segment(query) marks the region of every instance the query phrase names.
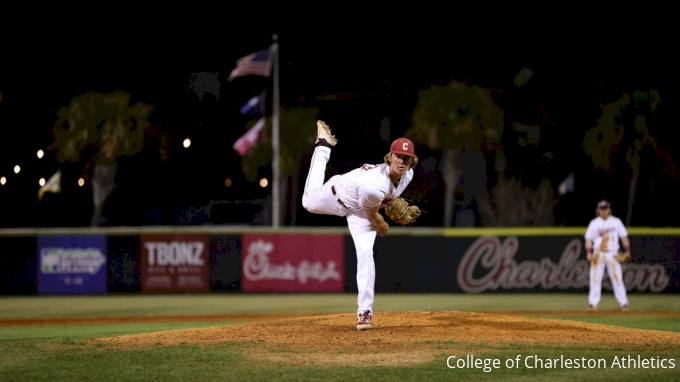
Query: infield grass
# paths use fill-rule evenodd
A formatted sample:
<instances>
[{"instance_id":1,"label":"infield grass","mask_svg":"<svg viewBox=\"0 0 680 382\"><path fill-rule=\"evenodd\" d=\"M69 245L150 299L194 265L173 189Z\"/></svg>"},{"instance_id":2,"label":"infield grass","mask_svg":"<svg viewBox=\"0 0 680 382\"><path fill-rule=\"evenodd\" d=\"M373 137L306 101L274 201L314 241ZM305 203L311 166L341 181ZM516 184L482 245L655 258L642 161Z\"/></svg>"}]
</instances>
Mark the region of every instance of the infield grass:
<instances>
[{"instance_id":1,"label":"infield grass","mask_svg":"<svg viewBox=\"0 0 680 382\"><path fill-rule=\"evenodd\" d=\"M0 341L7 340L42 339L76 339L133 334L149 332L172 330L218 326L230 325L240 323L240 322L217 321L213 322L186 322L164 323L130 323L108 324L66 325L49 325L18 327L0 327Z\"/></svg>"},{"instance_id":2,"label":"infield grass","mask_svg":"<svg viewBox=\"0 0 680 382\"><path fill-rule=\"evenodd\" d=\"M161 346L143 349L115 350L87 343L81 339L63 339L53 338L48 340L0 340L0 379L4 381L67 381L89 380L106 381L148 381L152 380L173 381L202 380L251 381L304 381L308 380L345 381L477 381L481 380L510 381L538 380L543 381L630 381L634 380L677 381L678 371L677 356L680 348L677 344L661 351L628 351L600 348L533 346L485 346L484 352L456 343L431 343L433 351L437 354L436 361L411 367L403 359L405 366L340 366L326 367L313 365L285 366L254 360L247 356L247 348L259 346L227 343L216 345L181 344L176 346ZM629 368L613 367L614 357L631 357L636 359L639 353L645 358L675 359L675 368ZM468 354L474 354L476 358L498 360L498 364L489 363L490 371L485 372L482 363L480 368L449 368L446 361L449 356L464 358ZM597 366L597 360L603 359L596 368L577 368L575 362L567 369L558 362L556 368L548 368L547 359L593 360L590 364ZM543 366L532 361L531 356L541 358ZM520 356L519 364L513 362Z\"/></svg>"}]
</instances>

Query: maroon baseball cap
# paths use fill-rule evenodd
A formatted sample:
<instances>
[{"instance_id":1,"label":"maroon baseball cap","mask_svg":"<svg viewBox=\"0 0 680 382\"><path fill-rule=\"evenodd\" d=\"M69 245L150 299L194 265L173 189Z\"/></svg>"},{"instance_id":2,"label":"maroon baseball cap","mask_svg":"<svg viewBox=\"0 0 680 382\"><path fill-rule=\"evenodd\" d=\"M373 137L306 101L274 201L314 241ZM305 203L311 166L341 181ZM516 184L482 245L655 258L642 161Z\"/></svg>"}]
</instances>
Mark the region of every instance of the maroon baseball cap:
<instances>
[{"instance_id":1,"label":"maroon baseball cap","mask_svg":"<svg viewBox=\"0 0 680 382\"><path fill-rule=\"evenodd\" d=\"M390 148L390 152L397 154L401 154L409 156L415 156L414 149L414 145L412 141L406 138L398 138L392 143Z\"/></svg>"}]
</instances>

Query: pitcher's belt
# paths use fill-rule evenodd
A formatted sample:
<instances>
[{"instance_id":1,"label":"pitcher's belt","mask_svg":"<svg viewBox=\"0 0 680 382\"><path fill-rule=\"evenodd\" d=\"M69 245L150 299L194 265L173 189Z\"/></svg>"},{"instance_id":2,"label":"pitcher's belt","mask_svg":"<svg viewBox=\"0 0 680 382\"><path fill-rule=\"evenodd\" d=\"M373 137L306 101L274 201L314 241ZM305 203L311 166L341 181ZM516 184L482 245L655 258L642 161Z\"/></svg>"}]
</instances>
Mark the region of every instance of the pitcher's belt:
<instances>
[{"instance_id":1,"label":"pitcher's belt","mask_svg":"<svg viewBox=\"0 0 680 382\"><path fill-rule=\"evenodd\" d=\"M346 209L349 209L339 198L337 199L340 204ZM331 188L331 190L334 196L337 196L337 194L333 185Z\"/></svg>"}]
</instances>

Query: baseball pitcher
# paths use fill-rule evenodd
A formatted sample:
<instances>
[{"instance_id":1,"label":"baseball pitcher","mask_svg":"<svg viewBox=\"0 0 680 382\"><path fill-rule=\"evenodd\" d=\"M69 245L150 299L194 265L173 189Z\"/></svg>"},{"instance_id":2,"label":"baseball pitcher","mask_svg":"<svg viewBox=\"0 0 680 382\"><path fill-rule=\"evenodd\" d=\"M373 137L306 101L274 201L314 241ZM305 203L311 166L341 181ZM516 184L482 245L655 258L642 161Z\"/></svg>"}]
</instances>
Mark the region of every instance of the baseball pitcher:
<instances>
[{"instance_id":1,"label":"baseball pitcher","mask_svg":"<svg viewBox=\"0 0 680 382\"><path fill-rule=\"evenodd\" d=\"M631 259L629 241L627 231L621 220L611 214L610 202L602 200L597 204L596 217L589 224L585 236L585 245L588 261L590 261L590 286L588 311L595 311L601 298L601 284L606 266L616 298L623 312L629 311L626 289L623 281L621 264ZM619 238L623 244L626 253L619 253Z\"/></svg>"},{"instance_id":2,"label":"baseball pitcher","mask_svg":"<svg viewBox=\"0 0 680 382\"><path fill-rule=\"evenodd\" d=\"M375 268L373 251L376 235L385 236L389 229L389 225L378 211L383 207L389 218L400 224L411 224L420 214L419 207L409 204L400 196L413 178L413 168L418 162L412 142L405 138L399 138L393 142L389 153L385 155L383 164L366 164L345 174L333 176L324 184L326 167L333 147L338 143L328 126L322 121L317 121L317 127L315 147L302 199L303 208L312 213L346 217L350 233L354 243L357 256L357 271L356 278L358 290L357 330L372 329L375 277Z\"/></svg>"}]
</instances>

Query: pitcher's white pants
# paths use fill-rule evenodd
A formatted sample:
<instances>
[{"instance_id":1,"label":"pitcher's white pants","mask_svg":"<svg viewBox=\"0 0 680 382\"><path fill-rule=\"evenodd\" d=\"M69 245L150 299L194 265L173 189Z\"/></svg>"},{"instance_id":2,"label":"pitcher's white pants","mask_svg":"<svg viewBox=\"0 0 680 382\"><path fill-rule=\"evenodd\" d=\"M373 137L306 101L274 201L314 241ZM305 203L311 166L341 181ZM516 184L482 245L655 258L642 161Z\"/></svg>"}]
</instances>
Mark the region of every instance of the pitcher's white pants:
<instances>
[{"instance_id":1,"label":"pitcher's white pants","mask_svg":"<svg viewBox=\"0 0 680 382\"><path fill-rule=\"evenodd\" d=\"M601 286L604 274L605 266L609 276L616 299L621 306L628 305L626 289L623 281L621 264L614 258L617 252L596 252L590 267L590 281L589 304L593 306L597 306L601 298Z\"/></svg>"},{"instance_id":2,"label":"pitcher's white pants","mask_svg":"<svg viewBox=\"0 0 680 382\"><path fill-rule=\"evenodd\" d=\"M372 226L364 211L350 211L344 208L338 201L338 196L332 194L331 187L335 182L336 176L324 184L326 167L330 157L331 149L323 146L317 146L312 157L310 168L306 182L302 199L302 206L311 213L346 217L357 255L357 272L356 277L358 292L358 312L368 310L373 314L375 279L375 265L373 255L373 249L377 233L376 229Z\"/></svg>"}]
</instances>

